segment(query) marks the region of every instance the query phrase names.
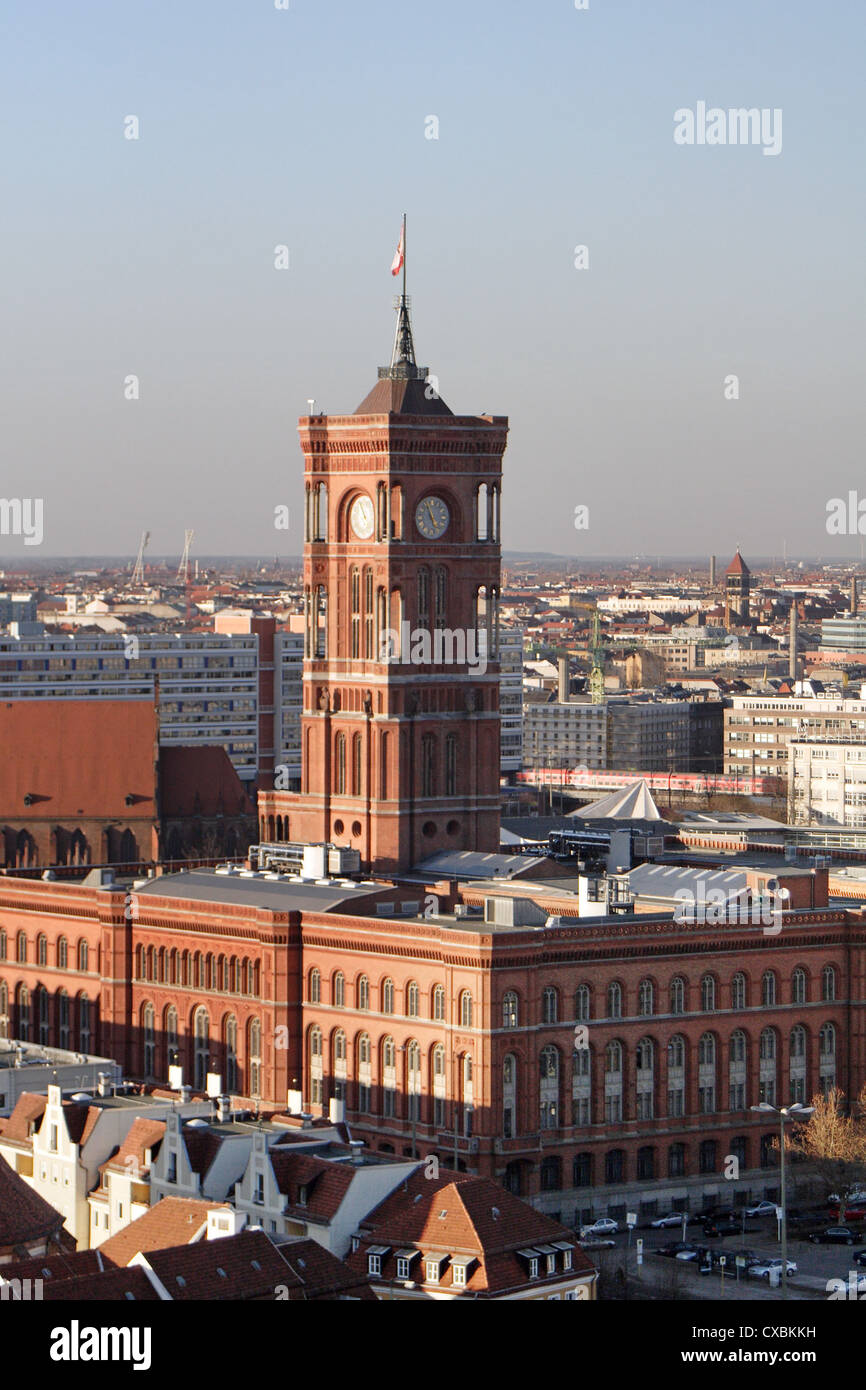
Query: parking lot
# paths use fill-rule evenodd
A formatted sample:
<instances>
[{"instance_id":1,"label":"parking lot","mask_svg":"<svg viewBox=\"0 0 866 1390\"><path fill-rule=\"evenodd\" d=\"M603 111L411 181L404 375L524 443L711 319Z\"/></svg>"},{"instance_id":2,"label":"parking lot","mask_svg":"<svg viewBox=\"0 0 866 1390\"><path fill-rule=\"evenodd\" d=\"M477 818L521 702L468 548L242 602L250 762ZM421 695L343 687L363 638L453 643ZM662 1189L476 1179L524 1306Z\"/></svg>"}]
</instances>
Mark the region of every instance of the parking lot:
<instances>
[{"instance_id":1,"label":"parking lot","mask_svg":"<svg viewBox=\"0 0 866 1390\"><path fill-rule=\"evenodd\" d=\"M840 1279L848 1284L851 1273L861 1282L862 1293L866 1296L866 1268L861 1269L852 1258L858 1251L866 1248L866 1233L861 1222L850 1223L858 1235L852 1248L846 1245L814 1244L807 1238L812 1224L804 1228L788 1227L787 1258L797 1264L797 1272L788 1276L790 1291L800 1290L814 1297L827 1297L827 1284L830 1279ZM759 1258L781 1258L781 1248L775 1218L746 1219L738 1234L707 1238L700 1221L691 1220L687 1228L686 1243L726 1255L725 1292L739 1280L753 1292L758 1287L768 1287L768 1280L751 1278L743 1268L738 1273L735 1261L737 1252L747 1248ZM658 1254L658 1248L682 1241L682 1227L644 1228L633 1230L630 1243L628 1232L622 1229L612 1237L615 1249L621 1253L630 1247L627 1263L630 1272L638 1273L636 1239L643 1241L644 1271L650 1264L662 1267L677 1265L684 1271L678 1278L684 1288L691 1282L710 1283L718 1289L722 1274L714 1259L712 1274L700 1275L698 1261L675 1260ZM821 1228L837 1224L826 1212L817 1212L814 1226Z\"/></svg>"}]
</instances>

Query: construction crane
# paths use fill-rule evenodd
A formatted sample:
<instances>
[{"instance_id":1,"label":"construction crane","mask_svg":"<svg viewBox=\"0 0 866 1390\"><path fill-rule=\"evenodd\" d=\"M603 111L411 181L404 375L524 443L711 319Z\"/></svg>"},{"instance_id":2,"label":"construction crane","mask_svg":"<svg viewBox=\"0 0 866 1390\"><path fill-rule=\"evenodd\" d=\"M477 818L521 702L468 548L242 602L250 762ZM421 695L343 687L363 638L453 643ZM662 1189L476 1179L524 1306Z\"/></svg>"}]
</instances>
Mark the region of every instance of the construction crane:
<instances>
[{"instance_id":1,"label":"construction crane","mask_svg":"<svg viewBox=\"0 0 866 1390\"><path fill-rule=\"evenodd\" d=\"M144 553L150 538L150 532L145 530L141 534L140 542L135 563L132 571L131 580L131 585L141 585L144 581L144 566L143 559Z\"/></svg>"},{"instance_id":2,"label":"construction crane","mask_svg":"<svg viewBox=\"0 0 866 1390\"><path fill-rule=\"evenodd\" d=\"M604 702L605 695L604 674L604 660L605 650L600 641L599 615L596 609L593 618L591 656L591 668L589 682L591 704L599 704Z\"/></svg>"},{"instance_id":3,"label":"construction crane","mask_svg":"<svg viewBox=\"0 0 866 1390\"><path fill-rule=\"evenodd\" d=\"M184 533L184 546L176 577L176 581L184 584L188 583L190 576L190 562L189 558L191 545L195 534L193 529L187 529Z\"/></svg>"}]
</instances>

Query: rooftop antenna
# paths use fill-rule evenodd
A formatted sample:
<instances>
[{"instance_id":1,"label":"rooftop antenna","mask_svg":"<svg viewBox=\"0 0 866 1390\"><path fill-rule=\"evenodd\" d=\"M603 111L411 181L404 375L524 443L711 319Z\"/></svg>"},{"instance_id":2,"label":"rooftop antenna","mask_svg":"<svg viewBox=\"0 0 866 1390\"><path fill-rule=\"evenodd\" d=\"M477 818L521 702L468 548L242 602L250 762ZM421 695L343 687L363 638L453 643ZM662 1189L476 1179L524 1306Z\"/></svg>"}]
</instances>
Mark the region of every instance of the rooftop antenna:
<instances>
[{"instance_id":1,"label":"rooftop antenna","mask_svg":"<svg viewBox=\"0 0 866 1390\"><path fill-rule=\"evenodd\" d=\"M134 585L144 583L144 567L143 560L144 552L150 538L150 532L146 530L141 533L139 546L131 577L131 583Z\"/></svg>"}]
</instances>

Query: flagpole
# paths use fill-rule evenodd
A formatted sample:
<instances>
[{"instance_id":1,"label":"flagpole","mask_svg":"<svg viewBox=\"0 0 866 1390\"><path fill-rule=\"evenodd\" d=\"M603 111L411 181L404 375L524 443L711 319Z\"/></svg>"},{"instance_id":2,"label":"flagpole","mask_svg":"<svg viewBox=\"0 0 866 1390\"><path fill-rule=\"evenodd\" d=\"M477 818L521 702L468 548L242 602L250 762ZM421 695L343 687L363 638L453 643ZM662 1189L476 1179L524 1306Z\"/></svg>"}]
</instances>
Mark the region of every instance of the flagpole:
<instances>
[{"instance_id":1,"label":"flagpole","mask_svg":"<svg viewBox=\"0 0 866 1390\"><path fill-rule=\"evenodd\" d=\"M404 211L403 220L403 301L405 307L406 295L406 214Z\"/></svg>"}]
</instances>

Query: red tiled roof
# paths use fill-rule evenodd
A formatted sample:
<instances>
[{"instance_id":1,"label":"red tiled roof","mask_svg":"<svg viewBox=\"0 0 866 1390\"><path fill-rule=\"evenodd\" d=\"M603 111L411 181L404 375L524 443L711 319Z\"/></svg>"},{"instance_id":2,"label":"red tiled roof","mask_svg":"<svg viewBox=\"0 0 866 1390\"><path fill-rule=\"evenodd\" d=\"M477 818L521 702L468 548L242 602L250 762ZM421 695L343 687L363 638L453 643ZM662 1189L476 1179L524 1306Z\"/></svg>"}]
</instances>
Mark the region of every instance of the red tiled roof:
<instances>
[{"instance_id":1,"label":"red tiled roof","mask_svg":"<svg viewBox=\"0 0 866 1390\"><path fill-rule=\"evenodd\" d=\"M106 1168L129 1170L133 1165L128 1160L133 1160L139 1172L146 1171L145 1157L147 1150L158 1150L165 1133L166 1125L164 1121L137 1117L119 1148L101 1165L99 1171L104 1174Z\"/></svg>"},{"instance_id":2,"label":"red tiled roof","mask_svg":"<svg viewBox=\"0 0 866 1390\"><path fill-rule=\"evenodd\" d=\"M132 819L153 819L155 812L157 713L152 699L43 700L30 698L0 703L0 745L5 749L0 812L7 819L19 821L31 815L74 824L81 818ZM31 806L24 805L27 794L34 798ZM127 805L126 796L134 796L137 803Z\"/></svg>"},{"instance_id":3,"label":"red tiled roof","mask_svg":"<svg viewBox=\"0 0 866 1390\"><path fill-rule=\"evenodd\" d=\"M43 1285L43 1301L160 1301L160 1295L143 1268L128 1268L110 1268L81 1277L60 1282L46 1281Z\"/></svg>"},{"instance_id":4,"label":"red tiled roof","mask_svg":"<svg viewBox=\"0 0 866 1390\"><path fill-rule=\"evenodd\" d=\"M23 1178L14 1172L5 1159L0 1158L0 1249L6 1249L48 1237L59 1231L63 1224L63 1216L28 1185Z\"/></svg>"},{"instance_id":5,"label":"red tiled roof","mask_svg":"<svg viewBox=\"0 0 866 1390\"><path fill-rule=\"evenodd\" d=\"M237 1234L184 1247L167 1248L151 1252L147 1257L148 1263L174 1301L274 1299L281 1286L288 1291L289 1300L302 1297L303 1282L287 1265L265 1233L261 1231L244 1231Z\"/></svg>"},{"instance_id":6,"label":"red tiled roof","mask_svg":"<svg viewBox=\"0 0 866 1390\"><path fill-rule=\"evenodd\" d=\"M104 1242L99 1248L103 1256L119 1266L126 1266L136 1253L158 1250L189 1243L199 1239L206 1228L208 1212L214 1210L226 1210L225 1203L204 1201L190 1198L165 1197L141 1216Z\"/></svg>"},{"instance_id":7,"label":"red tiled roof","mask_svg":"<svg viewBox=\"0 0 866 1390\"><path fill-rule=\"evenodd\" d=\"M352 1183L355 1171L350 1164L338 1163L274 1146L269 1153L279 1191L286 1196L289 1207L296 1208L312 1220L329 1221L336 1215ZM299 1201L300 1187L307 1187L307 1203L301 1208Z\"/></svg>"},{"instance_id":8,"label":"red tiled roof","mask_svg":"<svg viewBox=\"0 0 866 1390\"><path fill-rule=\"evenodd\" d=\"M30 1138L33 1130L38 1129L47 1104L47 1096L23 1091L19 1096L15 1106L10 1115L4 1122L0 1122L0 1131L4 1141L26 1143Z\"/></svg>"},{"instance_id":9,"label":"red tiled roof","mask_svg":"<svg viewBox=\"0 0 866 1390\"><path fill-rule=\"evenodd\" d=\"M79 1250L72 1250L67 1252L53 1251L49 1254L11 1262L2 1266L2 1277L9 1280L14 1279L51 1279L58 1282L65 1280L73 1281L81 1277L100 1271L99 1257L95 1249Z\"/></svg>"},{"instance_id":10,"label":"red tiled roof","mask_svg":"<svg viewBox=\"0 0 866 1390\"><path fill-rule=\"evenodd\" d=\"M393 1277L396 1271L395 1251L412 1247L420 1251L422 1260L434 1254L470 1256L475 1259L460 1292L497 1293L530 1285L526 1263L518 1254L519 1249L562 1241L572 1247L572 1270L566 1273L560 1265L556 1273L532 1281L532 1286L593 1273L594 1265L577 1245L573 1232L509 1193L493 1180L450 1173L428 1180L421 1169L384 1201L361 1225L367 1236L348 1262L359 1272L366 1268L366 1247L371 1244L390 1246L389 1255L383 1258L382 1278ZM440 1278L439 1288L452 1288L452 1264L447 1263Z\"/></svg>"}]
</instances>

